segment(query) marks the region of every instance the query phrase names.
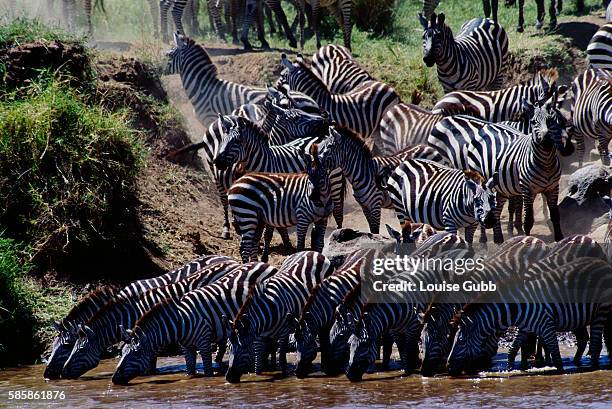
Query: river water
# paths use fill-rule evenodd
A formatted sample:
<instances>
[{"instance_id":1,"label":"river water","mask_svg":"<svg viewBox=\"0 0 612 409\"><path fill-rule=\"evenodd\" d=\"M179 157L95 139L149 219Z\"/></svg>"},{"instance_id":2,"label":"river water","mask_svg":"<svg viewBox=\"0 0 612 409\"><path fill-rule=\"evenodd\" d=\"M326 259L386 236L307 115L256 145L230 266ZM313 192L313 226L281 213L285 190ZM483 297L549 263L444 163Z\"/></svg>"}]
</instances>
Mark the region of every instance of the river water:
<instances>
[{"instance_id":1,"label":"river water","mask_svg":"<svg viewBox=\"0 0 612 409\"><path fill-rule=\"evenodd\" d=\"M417 374L403 378L399 370L365 375L361 383L350 383L344 376L328 377L319 374L301 381L293 377L278 380L278 374L244 375L242 383L235 385L227 384L222 376L211 378L188 378L183 374L184 363L181 357L159 358L158 363L159 375L135 378L128 386L115 386L109 381L118 359L107 360L78 380L45 381L42 377L44 365L36 365L0 371L0 407L115 407L159 408L216 407L220 406L239 407L281 408L294 407L304 408L313 407L348 408L393 407L402 408L410 406L433 407L451 406L464 408L491 407L533 408L554 406L612 408L612 371L606 370L593 371L579 370L570 363L571 350L566 350L564 363L568 373L562 375L550 374L550 369L504 372L500 370L506 357L504 353L498 354L496 366L492 371L470 378L451 378L444 376L433 378L424 378ZM33 400L8 400L9 391L63 391L65 398L51 401ZM609 357L601 359L602 368L610 365ZM294 357L289 355L289 361L293 363Z\"/></svg>"}]
</instances>

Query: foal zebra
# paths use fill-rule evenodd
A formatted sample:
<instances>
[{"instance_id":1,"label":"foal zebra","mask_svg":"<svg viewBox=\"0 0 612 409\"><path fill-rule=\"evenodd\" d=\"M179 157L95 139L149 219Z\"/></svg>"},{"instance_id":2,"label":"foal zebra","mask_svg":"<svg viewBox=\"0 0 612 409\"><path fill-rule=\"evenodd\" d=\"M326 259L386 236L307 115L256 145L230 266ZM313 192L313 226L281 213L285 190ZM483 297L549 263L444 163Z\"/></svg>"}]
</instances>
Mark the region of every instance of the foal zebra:
<instances>
[{"instance_id":1,"label":"foal zebra","mask_svg":"<svg viewBox=\"0 0 612 409\"><path fill-rule=\"evenodd\" d=\"M612 70L612 22L609 22L602 26L594 35L590 41L586 51L587 53L587 58L589 62L589 67L595 69L603 69Z\"/></svg>"},{"instance_id":2,"label":"foal zebra","mask_svg":"<svg viewBox=\"0 0 612 409\"><path fill-rule=\"evenodd\" d=\"M276 275L267 280L261 285L255 286L238 312L230 329L229 342L229 366L226 376L226 380L231 383L238 383L242 375L250 365L251 357L255 357L255 373L260 373L262 369L262 338L279 339L279 362L284 375L287 369L286 354L290 328L288 318L300 315L308 298L315 287L334 271L330 260L320 253L310 251L297 253L289 257L284 261Z\"/></svg>"},{"instance_id":3,"label":"foal zebra","mask_svg":"<svg viewBox=\"0 0 612 409\"><path fill-rule=\"evenodd\" d=\"M331 188L328 171L325 167L321 166L317 157L317 145L312 145L311 154L307 154L306 165L307 174L278 174L252 173L239 178L231 188L228 196L236 230L241 237L240 252L243 262L257 258L258 245L265 226L280 228L297 226L297 251L304 251L306 234L310 224L314 222L311 244L315 250L322 251L328 216L332 213ZM264 243L263 255L267 257L272 230L267 228Z\"/></svg>"},{"instance_id":4,"label":"foal zebra","mask_svg":"<svg viewBox=\"0 0 612 409\"><path fill-rule=\"evenodd\" d=\"M286 68L280 76L279 83L288 85L291 90L301 92L313 98L321 108L328 112L332 120L365 138L371 135L377 127L385 111L390 107L399 102L399 96L393 88L386 84L376 81L367 81L346 94L334 94L330 92L325 83L315 75L313 71L307 67L300 55L295 62L291 63L283 53L281 61Z\"/></svg>"},{"instance_id":5,"label":"foal zebra","mask_svg":"<svg viewBox=\"0 0 612 409\"><path fill-rule=\"evenodd\" d=\"M361 273L369 267L375 252L371 249L361 249L348 256L340 267L338 267L335 273L327 278L315 288L307 301L295 329L295 337L297 344L297 354L296 377L305 378L312 370L312 364L317 354L317 336L321 353L321 365L322 371L329 375L337 374L341 369L342 363L334 362L330 354L329 332L333 323L336 307L341 303L345 296L359 284L361 277Z\"/></svg>"},{"instance_id":6,"label":"foal zebra","mask_svg":"<svg viewBox=\"0 0 612 409\"><path fill-rule=\"evenodd\" d=\"M351 91L363 83L375 79L357 63L348 49L339 45L333 44L329 44L319 49L312 57L311 70L327 87L332 94L343 94Z\"/></svg>"},{"instance_id":7,"label":"foal zebra","mask_svg":"<svg viewBox=\"0 0 612 409\"><path fill-rule=\"evenodd\" d=\"M525 102L525 109L531 122L532 130L531 135L524 135L512 128L465 116L448 117L438 123L428 139L428 143L449 160L454 168L475 170L485 177L491 177L495 172L499 172L499 184L497 190L496 224L494 228L494 239L497 244L503 242L503 235L499 218L503 205L508 198L515 196L522 196L524 216L523 225L525 234L529 235L534 222L533 215L533 201L536 194L541 193L545 195L554 231L555 241L562 239L557 202L561 169L557 149L563 154L571 154L572 146L566 139L564 118L556 108L556 93L542 107Z\"/></svg>"},{"instance_id":8,"label":"foal zebra","mask_svg":"<svg viewBox=\"0 0 612 409\"><path fill-rule=\"evenodd\" d=\"M169 59L167 69L168 74L180 74L183 86L194 108L195 113L199 121L206 126L220 114L229 114L235 109L247 103L254 104L263 103L269 90L262 88L251 87L218 78L217 69L204 48L193 40L175 33L174 40L176 45L174 49L168 53ZM300 107L311 106L317 107L312 99L298 93L291 94Z\"/></svg>"},{"instance_id":9,"label":"foal zebra","mask_svg":"<svg viewBox=\"0 0 612 409\"><path fill-rule=\"evenodd\" d=\"M277 272L276 268L263 263L248 263L238 267L217 281L185 294L181 300L167 299L156 305L137 321L133 330L124 333L126 344L123 349L122 357L111 379L114 384L126 384L132 379L147 372L150 364L159 351L172 344L180 344L184 351L188 375L196 375L196 351L201 354L204 366L204 374L212 377L211 343L216 343L221 351L217 356L222 358L226 343L227 336L222 316L227 315L234 316L248 295L251 287L271 277Z\"/></svg>"},{"instance_id":10,"label":"foal zebra","mask_svg":"<svg viewBox=\"0 0 612 409\"><path fill-rule=\"evenodd\" d=\"M498 291L504 299L504 303L472 303L464 307L463 311L457 319L459 327L448 361L448 370L451 375L459 374L464 370L468 372L474 370L475 359L480 355L482 343L484 339L501 333L511 326L516 326L523 331L536 333L544 343L546 348L552 357L554 366L561 372L563 368L556 332L583 328L590 324L591 332L590 348L592 366L597 367L602 345L602 334L605 322L609 318L612 296L612 269L608 263L595 258L586 257L558 265L549 263L542 263L536 280L522 280L503 284Z\"/></svg>"},{"instance_id":11,"label":"foal zebra","mask_svg":"<svg viewBox=\"0 0 612 409\"><path fill-rule=\"evenodd\" d=\"M86 323L81 325L78 330L79 338L75 344L69 358L64 365L62 372L62 378L75 379L98 365L102 351L106 348L118 342L122 339L121 327L129 328L150 309L156 304L166 299L178 300L186 293L194 289L214 282L239 265L235 260L217 263L176 283L157 288L151 289L137 298L116 300L107 304L90 319ZM151 370L155 369L155 363L151 362Z\"/></svg>"},{"instance_id":12,"label":"foal zebra","mask_svg":"<svg viewBox=\"0 0 612 409\"><path fill-rule=\"evenodd\" d=\"M472 90L499 89L502 84L501 70L505 63L508 51L508 38L504 29L492 20L479 18L468 21L462 25L460 32L455 39L451 30L445 23L445 15L441 13L437 17L435 13L431 16L429 23L422 15L418 16L424 29L423 40L423 61L429 68L437 63L438 78L445 92L456 90Z\"/></svg>"},{"instance_id":13,"label":"foal zebra","mask_svg":"<svg viewBox=\"0 0 612 409\"><path fill-rule=\"evenodd\" d=\"M597 69L591 69L580 75L573 81L572 86L573 95L572 106L572 124L578 153L579 165L582 166L584 154L584 140L585 136L596 139L596 143L603 165L610 165L610 160L608 154L608 145L612 136L612 71Z\"/></svg>"},{"instance_id":14,"label":"foal zebra","mask_svg":"<svg viewBox=\"0 0 612 409\"><path fill-rule=\"evenodd\" d=\"M497 223L494 215L496 206L494 189L498 186L498 174L496 173L487 181L475 172L453 169L433 162L416 159L406 159L398 166L391 175L388 181L388 193L401 226L406 221L429 224L436 229L443 229L450 233L457 233L458 228L465 227L465 238L468 243L473 242L473 237L477 224L490 229Z\"/></svg>"},{"instance_id":15,"label":"foal zebra","mask_svg":"<svg viewBox=\"0 0 612 409\"><path fill-rule=\"evenodd\" d=\"M391 171L405 159L412 158L429 159L439 161L442 157L429 147L418 145L403 150L392 156L374 156L362 138L347 130L337 131L330 127L328 138L320 144L320 156L322 164L330 170L340 168L352 186L355 199L361 206L372 233L378 234L380 226L381 207L390 208L391 203L385 191L387 177Z\"/></svg>"}]
</instances>

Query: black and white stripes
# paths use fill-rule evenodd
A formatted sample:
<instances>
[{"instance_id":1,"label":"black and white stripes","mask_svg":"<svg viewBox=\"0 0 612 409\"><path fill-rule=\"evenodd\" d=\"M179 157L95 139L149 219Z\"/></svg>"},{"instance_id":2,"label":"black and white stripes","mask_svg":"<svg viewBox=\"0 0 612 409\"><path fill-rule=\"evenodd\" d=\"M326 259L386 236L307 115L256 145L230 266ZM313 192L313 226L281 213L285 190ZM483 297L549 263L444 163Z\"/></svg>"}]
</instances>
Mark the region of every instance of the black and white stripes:
<instances>
[{"instance_id":1,"label":"black and white stripes","mask_svg":"<svg viewBox=\"0 0 612 409\"><path fill-rule=\"evenodd\" d=\"M593 36L586 50L590 68L597 69L603 69L612 70L612 22L609 22L602 26Z\"/></svg>"}]
</instances>

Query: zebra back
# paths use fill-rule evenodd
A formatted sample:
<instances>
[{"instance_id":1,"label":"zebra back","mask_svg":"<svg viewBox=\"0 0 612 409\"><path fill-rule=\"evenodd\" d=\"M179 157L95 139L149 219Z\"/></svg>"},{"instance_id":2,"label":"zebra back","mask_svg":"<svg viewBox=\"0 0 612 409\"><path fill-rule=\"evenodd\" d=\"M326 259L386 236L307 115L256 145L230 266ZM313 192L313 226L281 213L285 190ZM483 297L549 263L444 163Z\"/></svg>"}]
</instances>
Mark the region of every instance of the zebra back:
<instances>
[{"instance_id":1,"label":"zebra back","mask_svg":"<svg viewBox=\"0 0 612 409\"><path fill-rule=\"evenodd\" d=\"M334 44L330 44L320 48L312 57L312 61L311 68L313 72L327 87L332 94L343 94L351 91L363 83L375 79L357 63L348 49L340 45Z\"/></svg>"},{"instance_id":2,"label":"zebra back","mask_svg":"<svg viewBox=\"0 0 612 409\"><path fill-rule=\"evenodd\" d=\"M590 68L612 69L612 22L609 22L602 26L593 36L587 47L586 53Z\"/></svg>"}]
</instances>

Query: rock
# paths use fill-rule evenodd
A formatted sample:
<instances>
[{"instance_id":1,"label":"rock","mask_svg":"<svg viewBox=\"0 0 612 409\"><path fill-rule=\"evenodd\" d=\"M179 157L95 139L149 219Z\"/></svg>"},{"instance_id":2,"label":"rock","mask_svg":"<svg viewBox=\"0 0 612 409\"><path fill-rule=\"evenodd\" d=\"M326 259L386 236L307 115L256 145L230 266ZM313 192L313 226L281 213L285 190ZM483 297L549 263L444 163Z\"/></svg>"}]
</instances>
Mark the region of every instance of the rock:
<instances>
[{"instance_id":1,"label":"rock","mask_svg":"<svg viewBox=\"0 0 612 409\"><path fill-rule=\"evenodd\" d=\"M349 228L334 230L326 241L326 244L323 250L323 254L329 258L336 267L342 264L346 255L350 254L360 249L376 247L380 248L385 244L389 244L391 240L378 234L357 231Z\"/></svg>"},{"instance_id":2,"label":"rock","mask_svg":"<svg viewBox=\"0 0 612 409\"><path fill-rule=\"evenodd\" d=\"M610 173L605 167L598 165L588 165L574 172L568 179L568 188L560 195L562 198L559 205L562 232L566 236L572 234L588 234L602 225L607 224L608 218L607 213L609 209L601 199L600 195L609 195L610 191L610 185L608 181Z\"/></svg>"}]
</instances>

